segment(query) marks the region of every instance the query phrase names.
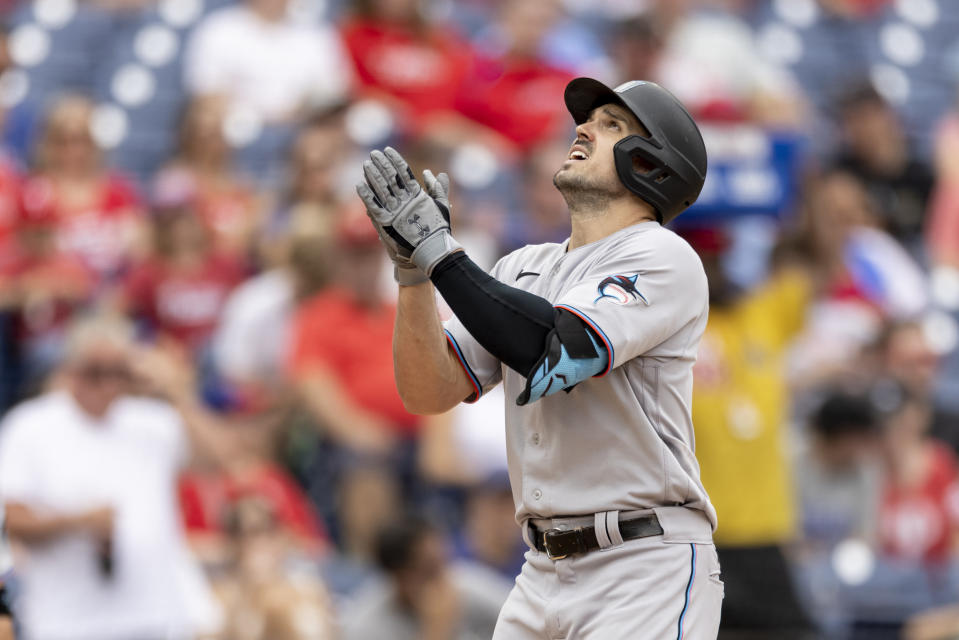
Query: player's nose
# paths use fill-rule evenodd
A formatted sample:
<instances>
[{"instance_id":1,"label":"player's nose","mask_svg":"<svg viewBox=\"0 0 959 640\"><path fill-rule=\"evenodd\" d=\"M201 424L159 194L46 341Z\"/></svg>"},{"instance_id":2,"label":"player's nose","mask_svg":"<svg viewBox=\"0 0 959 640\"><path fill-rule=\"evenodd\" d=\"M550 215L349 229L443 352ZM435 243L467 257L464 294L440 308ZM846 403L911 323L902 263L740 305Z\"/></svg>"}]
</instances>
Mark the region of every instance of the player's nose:
<instances>
[{"instance_id":1,"label":"player's nose","mask_svg":"<svg viewBox=\"0 0 959 640\"><path fill-rule=\"evenodd\" d=\"M593 136L592 125L591 121L586 121L576 126L575 130L577 135L577 139L583 139L591 141L593 140Z\"/></svg>"}]
</instances>

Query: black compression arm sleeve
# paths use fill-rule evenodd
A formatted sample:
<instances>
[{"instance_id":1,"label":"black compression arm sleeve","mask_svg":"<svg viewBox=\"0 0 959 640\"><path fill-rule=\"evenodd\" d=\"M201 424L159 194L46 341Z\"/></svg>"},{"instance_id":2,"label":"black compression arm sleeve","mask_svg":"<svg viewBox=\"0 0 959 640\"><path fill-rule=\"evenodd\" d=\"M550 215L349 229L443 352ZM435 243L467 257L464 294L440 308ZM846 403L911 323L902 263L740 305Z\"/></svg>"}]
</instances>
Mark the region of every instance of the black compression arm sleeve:
<instances>
[{"instance_id":1,"label":"black compression arm sleeve","mask_svg":"<svg viewBox=\"0 0 959 640\"><path fill-rule=\"evenodd\" d=\"M548 334L554 327L555 309L546 299L500 282L485 272L464 253L459 251L445 257L434 269L430 278L457 317L481 346L508 366L524 376L528 375L543 354Z\"/></svg>"}]
</instances>

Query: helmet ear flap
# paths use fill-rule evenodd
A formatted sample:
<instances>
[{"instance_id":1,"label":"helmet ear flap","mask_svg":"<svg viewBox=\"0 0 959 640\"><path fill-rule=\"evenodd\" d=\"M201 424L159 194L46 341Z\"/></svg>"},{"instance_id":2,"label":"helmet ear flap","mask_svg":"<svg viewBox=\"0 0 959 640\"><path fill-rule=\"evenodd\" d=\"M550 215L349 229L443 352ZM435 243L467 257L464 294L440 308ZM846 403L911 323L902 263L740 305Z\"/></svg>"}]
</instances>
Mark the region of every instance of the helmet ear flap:
<instances>
[{"instance_id":1,"label":"helmet ear flap","mask_svg":"<svg viewBox=\"0 0 959 640\"><path fill-rule=\"evenodd\" d=\"M630 135L617 142L614 148L614 155L616 170L622 184L652 207L660 224L664 224L664 207L668 205L658 187L668 179L670 171L661 161L648 151L644 152L644 148L651 141L638 135Z\"/></svg>"}]
</instances>

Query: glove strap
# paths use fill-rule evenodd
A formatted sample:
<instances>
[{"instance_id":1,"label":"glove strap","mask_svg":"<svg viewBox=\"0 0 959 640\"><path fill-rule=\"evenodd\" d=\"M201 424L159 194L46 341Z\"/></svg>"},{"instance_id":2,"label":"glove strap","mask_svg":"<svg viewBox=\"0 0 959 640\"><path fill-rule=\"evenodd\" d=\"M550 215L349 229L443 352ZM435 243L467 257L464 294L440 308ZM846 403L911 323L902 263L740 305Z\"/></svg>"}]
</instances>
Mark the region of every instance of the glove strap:
<instances>
[{"instance_id":1,"label":"glove strap","mask_svg":"<svg viewBox=\"0 0 959 640\"><path fill-rule=\"evenodd\" d=\"M418 268L414 267L401 267L394 264L394 277L399 286L414 286L429 281L429 277L422 271Z\"/></svg>"},{"instance_id":2,"label":"glove strap","mask_svg":"<svg viewBox=\"0 0 959 640\"><path fill-rule=\"evenodd\" d=\"M417 245L410 257L411 261L429 276L437 264L444 258L455 251L462 249L461 245L453 238L447 229L443 229L429 236Z\"/></svg>"}]
</instances>

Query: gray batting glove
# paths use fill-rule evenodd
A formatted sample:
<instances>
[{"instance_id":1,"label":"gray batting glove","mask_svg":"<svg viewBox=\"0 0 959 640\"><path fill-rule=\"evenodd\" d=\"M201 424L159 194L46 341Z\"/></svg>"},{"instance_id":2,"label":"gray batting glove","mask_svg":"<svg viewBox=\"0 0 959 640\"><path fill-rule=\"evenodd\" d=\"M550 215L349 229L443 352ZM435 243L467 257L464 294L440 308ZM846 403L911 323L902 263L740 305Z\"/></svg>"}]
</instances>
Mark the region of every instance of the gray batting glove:
<instances>
[{"instance_id":1,"label":"gray batting glove","mask_svg":"<svg viewBox=\"0 0 959 640\"><path fill-rule=\"evenodd\" d=\"M441 260L461 247L450 234L448 199L448 178L441 173L441 178L434 178L432 173L423 175L431 191L424 191L416 180L406 161L392 147L386 147L385 152L373 151L370 159L363 164L367 185L358 185L357 191L364 202L371 218L394 242L400 256L409 252L409 260L429 276ZM432 194L439 197L435 201Z\"/></svg>"},{"instance_id":2,"label":"gray batting glove","mask_svg":"<svg viewBox=\"0 0 959 640\"><path fill-rule=\"evenodd\" d=\"M410 260L411 251L403 247L373 219L369 204L367 204L367 212L387 251L388 255L394 264L394 277L399 286L413 286L428 281L429 277ZM449 209L449 176L445 173L440 173L437 177L429 170L424 170L423 177L427 192L435 200ZM356 187L364 202L375 200L373 195L366 183L361 183Z\"/></svg>"},{"instance_id":3,"label":"gray batting glove","mask_svg":"<svg viewBox=\"0 0 959 640\"><path fill-rule=\"evenodd\" d=\"M394 265L394 277L399 286L413 286L429 280L428 276L412 263L410 257L412 250L400 245L397 240L384 230L377 222L373 212L381 216L385 214L381 205L367 184L364 182L356 185L357 192L366 205L367 213L387 252Z\"/></svg>"}]
</instances>

